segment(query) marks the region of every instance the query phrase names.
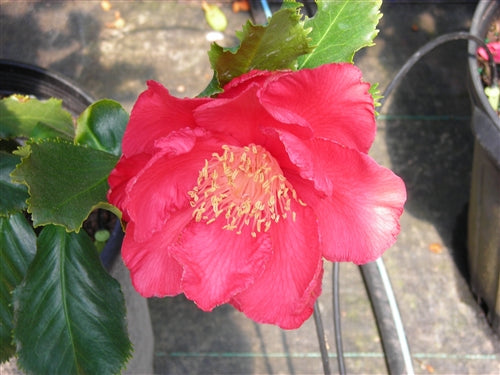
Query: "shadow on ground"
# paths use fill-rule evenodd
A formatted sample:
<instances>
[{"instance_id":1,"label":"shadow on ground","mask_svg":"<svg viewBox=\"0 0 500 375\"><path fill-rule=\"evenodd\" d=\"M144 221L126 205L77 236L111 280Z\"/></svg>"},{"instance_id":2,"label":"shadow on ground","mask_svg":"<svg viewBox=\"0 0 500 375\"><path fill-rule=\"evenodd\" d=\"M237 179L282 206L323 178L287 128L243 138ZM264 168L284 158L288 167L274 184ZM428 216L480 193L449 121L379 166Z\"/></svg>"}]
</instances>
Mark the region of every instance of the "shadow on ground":
<instances>
[{"instance_id":1,"label":"shadow on ground","mask_svg":"<svg viewBox=\"0 0 500 375\"><path fill-rule=\"evenodd\" d=\"M473 142L473 136L469 126L471 107L467 89L467 41L453 41L438 47L420 60L409 72L389 98L384 113L389 114L384 118L387 146L394 171L404 179L408 192L407 211L418 218L432 223L442 236L445 246L450 250L459 274L467 280L468 276L466 260L466 211L469 195ZM397 19L407 27L391 30L388 24L381 35L387 47L381 54L389 66L400 66L421 46L438 36L454 31L466 31L476 5L472 2L467 6L462 6L462 12L453 14L453 22L448 18L450 3L422 4L420 11L415 4L402 4L382 10L399 13L389 15L390 19ZM412 12L408 12L407 6L412 7Z\"/></svg>"},{"instance_id":2,"label":"shadow on ground","mask_svg":"<svg viewBox=\"0 0 500 375\"><path fill-rule=\"evenodd\" d=\"M253 358L235 357L233 354L225 356L224 353L248 353L252 351L246 337L232 319L235 312L231 306L225 305L218 307L211 313L204 312L195 306L193 302L181 295L173 298L159 299L149 299L150 310L155 336L155 347L161 348L161 352L156 351L155 364L155 373L162 374L216 374L253 374ZM206 353L215 353L208 357Z\"/></svg>"}]
</instances>

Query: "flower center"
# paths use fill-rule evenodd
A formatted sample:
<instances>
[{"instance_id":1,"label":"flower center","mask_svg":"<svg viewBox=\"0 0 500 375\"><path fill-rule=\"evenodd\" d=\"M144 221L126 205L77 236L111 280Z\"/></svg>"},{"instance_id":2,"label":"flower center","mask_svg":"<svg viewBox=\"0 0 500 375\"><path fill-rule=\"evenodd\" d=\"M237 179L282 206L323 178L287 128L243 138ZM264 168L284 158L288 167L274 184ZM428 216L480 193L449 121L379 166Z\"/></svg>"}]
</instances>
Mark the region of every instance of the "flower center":
<instances>
[{"instance_id":1,"label":"flower center","mask_svg":"<svg viewBox=\"0 0 500 375\"><path fill-rule=\"evenodd\" d=\"M239 235L244 225L251 225L252 229L251 235L255 237L258 232L267 232L273 223L291 216L294 221L296 213L291 209L291 198L304 206L305 204L297 198L296 192L284 176L277 162L263 147L254 144L244 147L222 146L224 151L222 155L214 153L210 161L206 160L205 165L200 171L196 186L188 193L191 199L190 204L194 208L193 217L197 222L205 222L209 224L215 221L223 213L227 222L222 228L229 230L235 230Z\"/></svg>"}]
</instances>

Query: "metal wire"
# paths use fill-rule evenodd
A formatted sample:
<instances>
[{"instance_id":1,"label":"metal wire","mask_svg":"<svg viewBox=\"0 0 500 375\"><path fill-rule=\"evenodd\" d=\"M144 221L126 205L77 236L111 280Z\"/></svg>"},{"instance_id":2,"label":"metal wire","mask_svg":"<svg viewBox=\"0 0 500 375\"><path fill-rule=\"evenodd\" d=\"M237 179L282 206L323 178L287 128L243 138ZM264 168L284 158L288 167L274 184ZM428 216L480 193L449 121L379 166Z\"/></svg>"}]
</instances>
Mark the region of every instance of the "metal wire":
<instances>
[{"instance_id":1,"label":"metal wire","mask_svg":"<svg viewBox=\"0 0 500 375\"><path fill-rule=\"evenodd\" d=\"M340 306L339 295L339 263L335 262L333 265L332 279L333 289L333 316L335 336L335 340L337 356L338 368L339 374L343 375L346 374L346 370L345 366L343 348L341 326Z\"/></svg>"},{"instance_id":2,"label":"metal wire","mask_svg":"<svg viewBox=\"0 0 500 375\"><path fill-rule=\"evenodd\" d=\"M488 55L488 61L490 65L493 85L497 85L498 75L493 55L483 40L476 36L468 32L452 32L440 36L430 41L420 48L410 57L385 89L383 97L380 101L380 105L379 112L381 112L382 107L384 104L386 99L406 75L411 68L423 57L432 50L441 45L448 42L458 40L472 40L485 49L485 50Z\"/></svg>"},{"instance_id":3,"label":"metal wire","mask_svg":"<svg viewBox=\"0 0 500 375\"><path fill-rule=\"evenodd\" d=\"M339 374L343 375L346 374L342 341L341 322L340 313L339 290L339 263L333 263L332 281L333 285L333 317L335 333L335 340L337 356L338 368ZM316 301L314 311L314 319L322 361L324 373L326 375L330 375L331 373L328 350L327 348L326 337L323 325L318 301Z\"/></svg>"},{"instance_id":4,"label":"metal wire","mask_svg":"<svg viewBox=\"0 0 500 375\"><path fill-rule=\"evenodd\" d=\"M327 375L331 375L331 371L330 367L328 350L326 343L326 338L321 316L318 300L316 300L314 307L314 311L313 313L316 330L321 356L324 374Z\"/></svg>"},{"instance_id":5,"label":"metal wire","mask_svg":"<svg viewBox=\"0 0 500 375\"><path fill-rule=\"evenodd\" d=\"M381 278L392 314L396 332L399 340L401 352L407 375L413 375L414 373L411 356L402 321L399 311L394 293L382 258L378 258L375 262Z\"/></svg>"}]
</instances>

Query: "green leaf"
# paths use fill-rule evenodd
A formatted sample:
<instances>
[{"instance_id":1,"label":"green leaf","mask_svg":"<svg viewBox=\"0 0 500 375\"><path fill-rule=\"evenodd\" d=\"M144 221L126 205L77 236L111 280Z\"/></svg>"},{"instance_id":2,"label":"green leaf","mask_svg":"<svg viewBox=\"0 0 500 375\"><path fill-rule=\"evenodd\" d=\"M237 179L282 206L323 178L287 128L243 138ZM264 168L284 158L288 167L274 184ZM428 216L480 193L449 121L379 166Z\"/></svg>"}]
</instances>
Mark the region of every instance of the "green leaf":
<instances>
[{"instance_id":1,"label":"green leaf","mask_svg":"<svg viewBox=\"0 0 500 375\"><path fill-rule=\"evenodd\" d=\"M77 126L75 138L75 143L87 145L98 150L104 151L119 156L121 153L121 144L124 132L129 119L129 115L119 103L111 100L106 99L94 103L85 110L77 120Z\"/></svg>"},{"instance_id":2,"label":"green leaf","mask_svg":"<svg viewBox=\"0 0 500 375\"><path fill-rule=\"evenodd\" d=\"M62 108L62 101L57 99L50 99L46 101L40 101L36 99L28 97L15 95L0 100L0 138L32 137L38 139L59 137L65 139L73 139L74 131L73 120L69 112Z\"/></svg>"},{"instance_id":3,"label":"green leaf","mask_svg":"<svg viewBox=\"0 0 500 375\"><path fill-rule=\"evenodd\" d=\"M223 90L222 88L221 88L217 78L217 74L214 72L212 79L206 88L199 94L198 93L198 97L210 97L218 94L224 91Z\"/></svg>"},{"instance_id":4,"label":"green leaf","mask_svg":"<svg viewBox=\"0 0 500 375\"><path fill-rule=\"evenodd\" d=\"M36 250L36 236L31 226L25 218L22 213L17 213L11 216L5 217L0 216L0 363L6 360L15 353L15 349L12 338L13 320L12 292L21 282L24 278L29 265L35 256Z\"/></svg>"},{"instance_id":5,"label":"green leaf","mask_svg":"<svg viewBox=\"0 0 500 375\"><path fill-rule=\"evenodd\" d=\"M32 213L33 222L35 226L50 224L64 225L68 231L78 231L92 210L99 207L108 209L116 213L117 209L106 202L106 195L109 188L107 181L110 172L116 164L118 157L108 153L90 148L58 140L45 140L38 143L30 142L19 152L24 156L21 163L11 175L14 182L27 184L29 191L28 212Z\"/></svg>"},{"instance_id":6,"label":"green leaf","mask_svg":"<svg viewBox=\"0 0 500 375\"><path fill-rule=\"evenodd\" d=\"M10 174L15 168L18 163L20 163L20 157L6 152L0 151L0 191L2 192L0 195L0 215L6 215L9 213L26 209L26 201L28 197L26 186L14 183L11 181Z\"/></svg>"},{"instance_id":7,"label":"green leaf","mask_svg":"<svg viewBox=\"0 0 500 375\"><path fill-rule=\"evenodd\" d=\"M119 283L110 276L101 265L97 252L87 233L67 233L62 227L48 226L42 230L37 242L38 251L29 269L25 280L14 293L15 315L14 337L18 353L18 362L25 370L39 374L117 374L130 356L131 346L126 329L125 314L125 304Z\"/></svg>"},{"instance_id":8,"label":"green leaf","mask_svg":"<svg viewBox=\"0 0 500 375\"><path fill-rule=\"evenodd\" d=\"M254 25L249 21L237 35L241 42L239 48L227 49L213 43L209 54L211 64L216 73L220 86L224 86L234 78L255 69L264 70L295 69L297 57L310 52L312 49L309 44L308 34L309 30L305 30L300 19L300 15L296 7L282 9L273 14L266 26Z\"/></svg>"},{"instance_id":9,"label":"green leaf","mask_svg":"<svg viewBox=\"0 0 500 375\"><path fill-rule=\"evenodd\" d=\"M317 0L317 13L311 18L305 19L305 27L312 27L310 37L315 48L313 52L299 58L299 68L313 68L327 63L338 62L353 62L354 53L364 47L373 45L373 40L378 33L376 27L382 15L379 11L382 0L365 0L361 1L345 0Z\"/></svg>"}]
</instances>

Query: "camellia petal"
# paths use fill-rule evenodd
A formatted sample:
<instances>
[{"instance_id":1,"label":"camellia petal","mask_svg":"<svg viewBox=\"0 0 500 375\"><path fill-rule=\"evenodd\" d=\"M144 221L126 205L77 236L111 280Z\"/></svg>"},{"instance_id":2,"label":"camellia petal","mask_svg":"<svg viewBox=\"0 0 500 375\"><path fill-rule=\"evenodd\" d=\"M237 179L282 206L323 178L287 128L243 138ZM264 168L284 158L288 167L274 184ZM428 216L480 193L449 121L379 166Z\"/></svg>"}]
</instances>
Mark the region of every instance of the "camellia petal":
<instances>
[{"instance_id":1,"label":"camellia petal","mask_svg":"<svg viewBox=\"0 0 500 375\"><path fill-rule=\"evenodd\" d=\"M238 140L240 144L260 143L265 140L264 135L260 132L259 125L271 122L276 122L264 109L260 104L256 96L256 91L260 88L255 84L249 86L239 95L234 98L216 100L199 107L194 113L195 119L198 125L215 133L217 132L231 136Z\"/></svg>"},{"instance_id":2,"label":"camellia petal","mask_svg":"<svg viewBox=\"0 0 500 375\"><path fill-rule=\"evenodd\" d=\"M368 152L375 137L376 126L374 112L373 98L369 92L370 84L362 82L361 70L350 64L327 64L314 69L306 69L283 75L267 83L260 92L260 100L269 113L278 120L285 123L296 124L311 128L315 138L326 138L362 152ZM283 93L287 94L285 99Z\"/></svg>"},{"instance_id":3,"label":"camellia petal","mask_svg":"<svg viewBox=\"0 0 500 375\"><path fill-rule=\"evenodd\" d=\"M154 156L147 153L142 153L134 155L128 158L123 155L108 178L110 189L108 192L108 199L113 202L117 207L123 211L127 221L129 221L128 210L135 205L133 201L129 203L130 193L133 189L140 175L149 169L152 164L159 159L165 159L186 153L192 149L198 137L204 136L207 133L201 129L194 130L190 129L183 129L179 131L172 132L167 136L156 140L154 144L157 151Z\"/></svg>"},{"instance_id":4,"label":"camellia petal","mask_svg":"<svg viewBox=\"0 0 500 375\"><path fill-rule=\"evenodd\" d=\"M310 138L313 134L307 123L298 122L296 123L284 123L271 116L268 111L261 103L258 97L261 87L255 83L245 85L246 89L241 91L239 95L233 98L216 100L199 107L195 111L195 119L198 125L213 132L220 132L232 136L241 144L265 144L267 141L266 129L285 129L304 138ZM275 79L275 76L257 76L261 79Z\"/></svg>"},{"instance_id":5,"label":"camellia petal","mask_svg":"<svg viewBox=\"0 0 500 375\"><path fill-rule=\"evenodd\" d=\"M495 63L500 63L500 42L490 42L486 44L488 48L492 54L494 58ZM477 51L479 56L486 61L490 60L486 51L483 47L479 47Z\"/></svg>"},{"instance_id":6,"label":"camellia petal","mask_svg":"<svg viewBox=\"0 0 500 375\"><path fill-rule=\"evenodd\" d=\"M251 228L247 226L242 229L242 233L238 234L234 231L222 229L225 218L221 217L210 225L203 222L191 224L182 234L182 240L172 252L184 268L182 280L182 286L186 297L194 301L202 310L209 311L221 304L228 302L230 298L253 283L263 271L267 260L271 255L271 247L268 234L255 237L250 236Z\"/></svg>"},{"instance_id":7,"label":"camellia petal","mask_svg":"<svg viewBox=\"0 0 500 375\"><path fill-rule=\"evenodd\" d=\"M232 80L227 84L223 88L224 91L220 94L219 94L217 98L233 98L238 96L242 93L247 90L249 86L254 85L261 87L271 77L278 77L287 73L283 71L268 71L252 70L252 71L237 77Z\"/></svg>"},{"instance_id":8,"label":"camellia petal","mask_svg":"<svg viewBox=\"0 0 500 375\"><path fill-rule=\"evenodd\" d=\"M193 110L197 107L212 100L208 98L188 98L180 99L170 95L167 89L160 84L154 81L148 81L148 89L140 95L132 110L129 122L126 129L123 139L122 144L123 155L129 157L134 154L142 152L147 152L151 153L156 140L167 135L172 131L187 127L196 127L193 117Z\"/></svg>"},{"instance_id":9,"label":"camellia petal","mask_svg":"<svg viewBox=\"0 0 500 375\"><path fill-rule=\"evenodd\" d=\"M127 213L132 220L142 223L135 237L140 241L144 241L154 232L160 229L170 216L176 210L189 206L189 197L187 193L194 185L199 174L199 170L203 167L205 159L210 158L213 152L220 149L220 142L214 137L196 138L198 132L188 129L184 131L172 132L169 136L157 141L158 151L150 161L147 166L140 171L127 187L128 198ZM187 149L183 149L187 144L191 145Z\"/></svg>"},{"instance_id":10,"label":"camellia petal","mask_svg":"<svg viewBox=\"0 0 500 375\"><path fill-rule=\"evenodd\" d=\"M182 292L181 284L182 268L180 264L171 256L170 249L187 223L191 220L191 212L185 210L178 213L170 219L161 231L158 231L149 237L147 241L141 242L135 240L134 235L136 228L134 222L129 222L122 246L122 256L125 264L130 271L133 285L136 290L144 297L155 297L173 296Z\"/></svg>"},{"instance_id":11,"label":"camellia petal","mask_svg":"<svg viewBox=\"0 0 500 375\"><path fill-rule=\"evenodd\" d=\"M124 220L128 222L130 218L127 213L128 209L128 201L127 186L132 179L145 167L151 158L151 155L142 153L140 154L136 154L129 158L122 156L120 160L110 174L108 181L110 188L106 198L122 211Z\"/></svg>"},{"instance_id":12,"label":"camellia petal","mask_svg":"<svg viewBox=\"0 0 500 375\"><path fill-rule=\"evenodd\" d=\"M314 303L321 292L322 269L322 255L319 245L316 218L312 210L293 201L291 209L296 214L274 224L270 229L273 249L273 257L268 263L264 272L252 285L234 297L231 303L249 317L257 322L275 324L285 329L291 329L298 328L313 313Z\"/></svg>"},{"instance_id":13,"label":"camellia petal","mask_svg":"<svg viewBox=\"0 0 500 375\"><path fill-rule=\"evenodd\" d=\"M379 165L369 155L323 140L312 140L308 145L313 157L314 171L312 179L315 184L317 178L323 186L326 180L331 181L331 194L317 193L310 183L292 176L287 176L302 199L313 208L317 217L324 258L335 262L348 261L360 264L375 260L394 243L400 230L399 220L406 200L406 191L403 181L390 170Z\"/></svg>"}]
</instances>

